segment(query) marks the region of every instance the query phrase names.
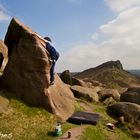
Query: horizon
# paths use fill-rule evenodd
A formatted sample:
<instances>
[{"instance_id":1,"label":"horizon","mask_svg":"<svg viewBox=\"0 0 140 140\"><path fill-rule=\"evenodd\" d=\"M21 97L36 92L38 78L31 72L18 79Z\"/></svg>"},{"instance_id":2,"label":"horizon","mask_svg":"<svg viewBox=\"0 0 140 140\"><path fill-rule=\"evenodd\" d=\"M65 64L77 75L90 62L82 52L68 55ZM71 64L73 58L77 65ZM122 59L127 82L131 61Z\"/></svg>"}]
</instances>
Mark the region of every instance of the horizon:
<instances>
[{"instance_id":1,"label":"horizon","mask_svg":"<svg viewBox=\"0 0 140 140\"><path fill-rule=\"evenodd\" d=\"M140 62L138 61L140 58L140 43L139 39L140 33L140 24L139 26L140 18L140 0L94 0L60 0L59 2L55 0L40 0L39 2L36 0L25 1L21 1L15 0L15 2L0 0L0 24L1 30L0 35L0 39L4 40L8 26L12 17L18 18L21 22L29 27L34 31L38 33L42 36L50 36L54 42L53 42L55 47L60 53L60 58L57 63L56 68L56 72L62 72L68 69L71 71L82 71L91 68L95 67L105 62L112 60L120 60L125 70L126 69L140 69Z\"/></svg>"}]
</instances>

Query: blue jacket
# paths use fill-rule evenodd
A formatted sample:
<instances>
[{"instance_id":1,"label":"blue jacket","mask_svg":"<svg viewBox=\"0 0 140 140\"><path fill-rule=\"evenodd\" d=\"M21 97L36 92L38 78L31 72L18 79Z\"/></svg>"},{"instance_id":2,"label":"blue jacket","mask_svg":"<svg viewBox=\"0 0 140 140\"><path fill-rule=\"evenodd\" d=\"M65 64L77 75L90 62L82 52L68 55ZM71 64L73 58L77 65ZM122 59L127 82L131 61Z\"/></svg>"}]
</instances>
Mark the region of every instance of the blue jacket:
<instances>
[{"instance_id":1,"label":"blue jacket","mask_svg":"<svg viewBox=\"0 0 140 140\"><path fill-rule=\"evenodd\" d=\"M51 59L57 61L59 57L59 54L56 50L50 43L46 43L46 48L48 51L50 55Z\"/></svg>"}]
</instances>

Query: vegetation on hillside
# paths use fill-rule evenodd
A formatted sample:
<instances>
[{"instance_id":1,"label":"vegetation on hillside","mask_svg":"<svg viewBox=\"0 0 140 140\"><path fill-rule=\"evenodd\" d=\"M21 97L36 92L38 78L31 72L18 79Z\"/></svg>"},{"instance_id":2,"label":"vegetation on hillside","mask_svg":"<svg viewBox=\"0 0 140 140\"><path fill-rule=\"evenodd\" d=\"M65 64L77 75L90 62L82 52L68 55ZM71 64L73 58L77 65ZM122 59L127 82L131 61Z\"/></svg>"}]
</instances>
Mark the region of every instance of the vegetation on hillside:
<instances>
[{"instance_id":1,"label":"vegetation on hillside","mask_svg":"<svg viewBox=\"0 0 140 140\"><path fill-rule=\"evenodd\" d=\"M83 79L88 79L89 82L93 80L99 81L100 82L105 85L107 86L105 87L111 88L115 88L128 87L140 85L140 78L135 75L133 75L133 74L122 69L118 69L117 67L113 67L112 64L110 68L107 64L107 68L103 63L103 66L101 65L95 68L92 68L84 71L75 75L76 78L79 78L85 80Z\"/></svg>"},{"instance_id":2,"label":"vegetation on hillside","mask_svg":"<svg viewBox=\"0 0 140 140\"><path fill-rule=\"evenodd\" d=\"M25 104L10 93L6 91L0 91L0 93L6 94L10 101L9 110L5 113L0 115L0 132L3 134L12 134L12 136L11 140L39 140L43 140L47 139L48 140L53 140L58 138L53 136L53 134L55 126L57 122L57 117L56 117L45 110L41 108L34 107L30 107ZM106 111L106 107L100 104L90 104L90 108L95 112L97 112L101 115L101 119L97 125L96 126L90 125L86 125L88 126L85 130L83 134L81 135L79 140L126 140L124 139L131 140L135 140L132 136L132 134L129 129L128 129L124 127L117 128L114 130L110 130L110 129L106 127L106 123L111 122L115 122L115 120L107 115ZM71 124L67 122L66 122L62 124L62 129L63 133L67 131L69 129L75 127L77 127L77 125ZM81 102L80 100L75 102L76 111L80 110L85 111L88 109L79 102ZM88 102L87 105L89 104Z\"/></svg>"}]
</instances>

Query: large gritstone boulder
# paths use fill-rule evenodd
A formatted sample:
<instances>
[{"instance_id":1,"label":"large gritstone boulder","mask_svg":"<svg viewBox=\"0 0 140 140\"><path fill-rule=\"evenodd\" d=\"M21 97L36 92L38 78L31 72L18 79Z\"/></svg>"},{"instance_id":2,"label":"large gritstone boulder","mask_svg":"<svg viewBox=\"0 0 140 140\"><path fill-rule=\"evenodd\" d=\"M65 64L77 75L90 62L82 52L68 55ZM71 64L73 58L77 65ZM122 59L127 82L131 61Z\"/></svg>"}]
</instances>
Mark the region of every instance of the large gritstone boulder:
<instances>
[{"instance_id":1,"label":"large gritstone boulder","mask_svg":"<svg viewBox=\"0 0 140 140\"><path fill-rule=\"evenodd\" d=\"M24 25L19 21L17 19L13 18L8 28L8 30L5 39L5 43L8 48L8 52L9 60L4 72L3 76L1 78L0 83L1 87L6 89L12 92L21 99L23 100L30 105L43 107L44 108L61 118L59 119L66 120L73 113L74 109L74 98L73 94L70 89L66 86L65 85L56 74L55 77L55 84L50 86L50 71L51 65L49 59L49 54L47 50L45 48L46 44L44 39L36 33L31 30L31 29Z\"/></svg>"}]
</instances>

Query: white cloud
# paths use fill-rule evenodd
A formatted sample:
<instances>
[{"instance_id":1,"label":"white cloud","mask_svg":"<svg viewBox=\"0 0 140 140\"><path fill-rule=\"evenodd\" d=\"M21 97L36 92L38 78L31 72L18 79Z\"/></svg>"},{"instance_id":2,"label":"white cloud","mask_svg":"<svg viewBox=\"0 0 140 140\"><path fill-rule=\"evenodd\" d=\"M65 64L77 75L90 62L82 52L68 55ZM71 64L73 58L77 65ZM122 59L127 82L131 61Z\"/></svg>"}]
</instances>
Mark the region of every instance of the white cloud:
<instances>
[{"instance_id":1,"label":"white cloud","mask_svg":"<svg viewBox=\"0 0 140 140\"><path fill-rule=\"evenodd\" d=\"M99 56L99 49L96 45L92 43L88 43L88 44L76 46L72 46L74 47L64 55L60 57L60 59L57 64L58 68L57 68L59 72L61 72L66 69L69 69L71 71L76 71L85 70L83 69L88 68L92 66L98 65L98 62L103 62L103 58L100 54ZM98 59L99 61L97 61Z\"/></svg>"},{"instance_id":2,"label":"white cloud","mask_svg":"<svg viewBox=\"0 0 140 140\"><path fill-rule=\"evenodd\" d=\"M112 60L120 60L122 63L125 69L140 69L140 38L140 8L139 4L131 7L120 12L117 17L113 20L108 22L108 23L101 26L100 29L100 34L93 33L92 38L93 36L93 42L91 43L87 43L80 45L75 45L71 47L72 49L62 56L58 63L58 67L59 67L58 71L62 71L66 69L68 69L72 71L79 71L84 70L88 68L94 67L104 62ZM93 43L97 36L98 42L101 41L98 45ZM100 40L99 41L100 37L99 35L104 36L104 39ZM128 4L130 1L128 0Z\"/></svg>"},{"instance_id":3,"label":"white cloud","mask_svg":"<svg viewBox=\"0 0 140 140\"><path fill-rule=\"evenodd\" d=\"M104 34L109 36L111 38L120 38L124 37L130 39L130 40L134 39L138 39L140 35L140 17L139 12L140 14L140 7L134 7L120 13L117 18L111 21L106 24L101 26L100 29Z\"/></svg>"},{"instance_id":4,"label":"white cloud","mask_svg":"<svg viewBox=\"0 0 140 140\"><path fill-rule=\"evenodd\" d=\"M6 21L10 19L10 15L9 17L7 10L0 4L0 21Z\"/></svg>"},{"instance_id":5,"label":"white cloud","mask_svg":"<svg viewBox=\"0 0 140 140\"><path fill-rule=\"evenodd\" d=\"M113 10L115 11L119 11L126 10L128 8L138 5L140 5L140 0L104 0L109 7Z\"/></svg>"},{"instance_id":6,"label":"white cloud","mask_svg":"<svg viewBox=\"0 0 140 140\"><path fill-rule=\"evenodd\" d=\"M129 69L134 68L139 68L140 70L140 60L139 62L140 56L140 38L139 40L140 34L140 11L140 6L136 5L121 12L120 13L117 17L117 18L111 21L106 24L101 26L100 29L103 34L109 38L106 41L102 42L102 47L106 46L110 46L111 50L110 51L111 53L109 54L110 58L114 58L121 59L124 63L125 68Z\"/></svg>"}]
</instances>

